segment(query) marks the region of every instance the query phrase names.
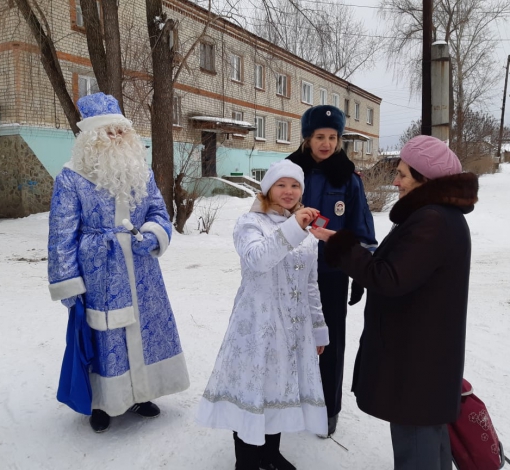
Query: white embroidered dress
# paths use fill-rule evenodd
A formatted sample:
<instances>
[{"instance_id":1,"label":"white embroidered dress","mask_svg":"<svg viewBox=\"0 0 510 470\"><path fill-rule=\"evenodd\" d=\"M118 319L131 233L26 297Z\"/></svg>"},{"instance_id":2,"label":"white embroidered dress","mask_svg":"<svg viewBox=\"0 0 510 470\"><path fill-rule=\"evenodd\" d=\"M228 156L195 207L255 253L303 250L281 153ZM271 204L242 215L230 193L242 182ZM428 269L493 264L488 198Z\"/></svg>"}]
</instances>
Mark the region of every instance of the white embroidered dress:
<instances>
[{"instance_id":1,"label":"white embroidered dress","mask_svg":"<svg viewBox=\"0 0 510 470\"><path fill-rule=\"evenodd\" d=\"M327 434L327 414L325 406L316 347L329 344L328 330L324 320L317 283L317 240L300 227L294 216L286 217L274 213L266 214L257 212L258 200L250 212L240 217L234 230L234 245L241 259L242 282L235 299L232 315L210 379L200 403L197 418L198 423L208 427L235 430L244 442L256 445L265 444L265 434L306 430L318 434Z\"/></svg>"}]
</instances>

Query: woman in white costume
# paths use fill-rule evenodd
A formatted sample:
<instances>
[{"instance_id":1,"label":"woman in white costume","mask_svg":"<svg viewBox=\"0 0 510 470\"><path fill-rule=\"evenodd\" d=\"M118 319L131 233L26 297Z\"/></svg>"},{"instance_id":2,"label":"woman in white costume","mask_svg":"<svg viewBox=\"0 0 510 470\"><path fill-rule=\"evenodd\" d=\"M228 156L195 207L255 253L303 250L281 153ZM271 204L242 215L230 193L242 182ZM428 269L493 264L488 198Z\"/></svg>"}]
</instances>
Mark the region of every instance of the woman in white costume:
<instances>
[{"instance_id":1,"label":"woman in white costume","mask_svg":"<svg viewBox=\"0 0 510 470\"><path fill-rule=\"evenodd\" d=\"M210 379L200 403L197 420L200 424L214 428L230 429L234 431L236 470L294 470L294 466L281 455L279 449L281 432L297 432L305 429L316 434L327 434L327 417L317 357L329 342L328 330L323 317L317 282L317 242L306 228L318 215L318 210L303 207L300 202L304 187L304 175L301 168L287 159L271 165L261 182L261 190L249 213L242 215L237 222L233 233L235 247L241 259L242 282L235 299L232 315Z\"/></svg>"}]
</instances>

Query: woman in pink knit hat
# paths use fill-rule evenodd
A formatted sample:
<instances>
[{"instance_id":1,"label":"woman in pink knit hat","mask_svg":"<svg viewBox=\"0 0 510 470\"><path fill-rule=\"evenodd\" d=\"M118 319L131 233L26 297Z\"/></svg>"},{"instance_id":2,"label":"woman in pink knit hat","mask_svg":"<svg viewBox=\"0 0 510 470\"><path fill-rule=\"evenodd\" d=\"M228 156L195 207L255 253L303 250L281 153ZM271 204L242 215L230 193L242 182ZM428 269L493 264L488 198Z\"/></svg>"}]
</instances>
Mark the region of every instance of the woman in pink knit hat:
<instances>
[{"instance_id":1,"label":"woman in pink knit hat","mask_svg":"<svg viewBox=\"0 0 510 470\"><path fill-rule=\"evenodd\" d=\"M470 233L464 215L472 211L477 200L478 182L476 175L463 172L457 156L441 141L431 136L416 136L403 147L394 183L399 191L399 199L390 212L393 228L373 255L359 244L355 236L347 230L333 232L326 229L313 229L317 238L326 241L325 258L330 265L339 267L367 290L364 328L354 370L353 389L360 409L373 416L390 422L394 456L395 470L451 470L452 463L447 424L456 420L460 409L460 399L464 362L467 304L471 251Z\"/></svg>"}]
</instances>

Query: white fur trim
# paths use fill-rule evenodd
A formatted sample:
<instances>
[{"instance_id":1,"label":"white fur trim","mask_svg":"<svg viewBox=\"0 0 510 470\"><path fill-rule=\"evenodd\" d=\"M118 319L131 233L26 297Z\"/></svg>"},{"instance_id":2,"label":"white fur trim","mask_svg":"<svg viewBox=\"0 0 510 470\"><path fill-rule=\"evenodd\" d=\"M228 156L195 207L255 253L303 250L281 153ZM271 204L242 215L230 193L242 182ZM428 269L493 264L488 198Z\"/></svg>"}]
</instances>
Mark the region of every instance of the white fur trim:
<instances>
[{"instance_id":1,"label":"white fur trim","mask_svg":"<svg viewBox=\"0 0 510 470\"><path fill-rule=\"evenodd\" d=\"M152 256L157 257L161 257L167 249L170 241L167 232L158 224L154 222L145 222L140 229L140 232L151 232L157 237L159 245L159 250L155 250L151 252Z\"/></svg>"},{"instance_id":2,"label":"white fur trim","mask_svg":"<svg viewBox=\"0 0 510 470\"><path fill-rule=\"evenodd\" d=\"M134 308L131 306L120 309L104 312L92 309L87 309L87 322L91 328L101 331L111 330L128 326L134 324L136 321L134 312Z\"/></svg>"},{"instance_id":3,"label":"white fur trim","mask_svg":"<svg viewBox=\"0 0 510 470\"><path fill-rule=\"evenodd\" d=\"M315 340L316 346L327 346L329 343L329 332L328 327L324 326L325 327L314 328L313 332Z\"/></svg>"},{"instance_id":4,"label":"white fur trim","mask_svg":"<svg viewBox=\"0 0 510 470\"><path fill-rule=\"evenodd\" d=\"M279 226L284 236L289 243L295 248L309 235L308 231L302 229L295 217L295 214L288 219Z\"/></svg>"},{"instance_id":5,"label":"white fur trim","mask_svg":"<svg viewBox=\"0 0 510 470\"><path fill-rule=\"evenodd\" d=\"M173 357L148 365L143 364L139 365L151 386L142 391L132 388L132 380L134 386L136 381L132 378L133 364L131 364L131 370L120 376L114 377L103 377L94 373L90 374L93 401L92 408L103 410L111 416L117 416L122 414L134 404L153 400L159 397L183 391L190 386L184 355L182 353ZM139 329L139 325L135 326Z\"/></svg>"},{"instance_id":6,"label":"white fur trim","mask_svg":"<svg viewBox=\"0 0 510 470\"><path fill-rule=\"evenodd\" d=\"M89 131L105 126L115 124L121 124L126 125L132 127L132 122L126 118L121 114L105 114L103 115L99 115L83 119L82 121L77 122L77 126L84 132Z\"/></svg>"},{"instance_id":7,"label":"white fur trim","mask_svg":"<svg viewBox=\"0 0 510 470\"><path fill-rule=\"evenodd\" d=\"M86 308L86 314L87 322L90 327L95 330L101 331L105 331L109 328L107 328L106 316L105 312L103 312L96 310Z\"/></svg>"},{"instance_id":8,"label":"white fur trim","mask_svg":"<svg viewBox=\"0 0 510 470\"><path fill-rule=\"evenodd\" d=\"M86 288L82 277L78 277L66 280L55 283L49 285L51 299L55 301L65 299L77 295L82 294L86 292Z\"/></svg>"}]
</instances>

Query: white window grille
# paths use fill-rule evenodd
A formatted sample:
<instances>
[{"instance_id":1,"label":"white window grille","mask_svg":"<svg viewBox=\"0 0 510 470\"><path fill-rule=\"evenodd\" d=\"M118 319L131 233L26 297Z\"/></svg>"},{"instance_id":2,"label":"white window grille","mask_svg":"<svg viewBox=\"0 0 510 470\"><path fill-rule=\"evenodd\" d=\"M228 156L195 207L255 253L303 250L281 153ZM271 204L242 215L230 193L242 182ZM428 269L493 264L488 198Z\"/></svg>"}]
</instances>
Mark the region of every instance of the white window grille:
<instances>
[{"instance_id":1,"label":"white window grille","mask_svg":"<svg viewBox=\"0 0 510 470\"><path fill-rule=\"evenodd\" d=\"M236 55L232 55L231 58L231 64L232 70L231 79L235 81L240 82L242 81L242 59L240 56Z\"/></svg>"},{"instance_id":2,"label":"white window grille","mask_svg":"<svg viewBox=\"0 0 510 470\"><path fill-rule=\"evenodd\" d=\"M288 97L288 92L287 94L288 88L288 79L287 75L282 74L278 74L277 78L276 91L277 94L283 96Z\"/></svg>"},{"instance_id":3,"label":"white window grille","mask_svg":"<svg viewBox=\"0 0 510 470\"><path fill-rule=\"evenodd\" d=\"M320 104L322 105L326 105L327 103L327 90L325 89L320 89Z\"/></svg>"},{"instance_id":4,"label":"white window grille","mask_svg":"<svg viewBox=\"0 0 510 470\"><path fill-rule=\"evenodd\" d=\"M173 125L176 126L181 126L182 124L182 114L181 101L181 97L177 95L174 95L173 102Z\"/></svg>"},{"instance_id":5,"label":"white window grille","mask_svg":"<svg viewBox=\"0 0 510 470\"><path fill-rule=\"evenodd\" d=\"M290 139L289 134L289 123L286 121L276 121L277 129L277 136L276 138L277 142L289 142Z\"/></svg>"},{"instance_id":6,"label":"white window grille","mask_svg":"<svg viewBox=\"0 0 510 470\"><path fill-rule=\"evenodd\" d=\"M355 116L355 120L359 121L360 117L360 104L356 102L355 103L355 108L354 112Z\"/></svg>"},{"instance_id":7,"label":"white window grille","mask_svg":"<svg viewBox=\"0 0 510 470\"><path fill-rule=\"evenodd\" d=\"M232 114L232 119L238 121L243 121L243 112L239 111L233 111Z\"/></svg>"},{"instance_id":8,"label":"white window grille","mask_svg":"<svg viewBox=\"0 0 510 470\"><path fill-rule=\"evenodd\" d=\"M301 98L302 102L309 104L313 104L313 86L311 83L303 81L302 83L301 92Z\"/></svg>"},{"instance_id":9,"label":"white window grille","mask_svg":"<svg viewBox=\"0 0 510 470\"><path fill-rule=\"evenodd\" d=\"M368 139L370 140L367 140L365 148L366 154L371 154L372 152L372 143L373 143L372 139Z\"/></svg>"},{"instance_id":10,"label":"white window grille","mask_svg":"<svg viewBox=\"0 0 510 470\"><path fill-rule=\"evenodd\" d=\"M260 116L256 116L255 119L255 124L256 128L255 135L256 139L266 140L265 139L265 117Z\"/></svg>"},{"instance_id":11,"label":"white window grille","mask_svg":"<svg viewBox=\"0 0 510 470\"><path fill-rule=\"evenodd\" d=\"M259 64L255 64L255 87L259 89L264 89L264 66Z\"/></svg>"},{"instance_id":12,"label":"white window grille","mask_svg":"<svg viewBox=\"0 0 510 470\"><path fill-rule=\"evenodd\" d=\"M361 141L355 140L354 143L354 151L355 153L359 153L361 151L362 143Z\"/></svg>"},{"instance_id":13,"label":"white window grille","mask_svg":"<svg viewBox=\"0 0 510 470\"><path fill-rule=\"evenodd\" d=\"M332 95L333 102L333 106L340 108L340 96L338 94L334 93Z\"/></svg>"},{"instance_id":14,"label":"white window grille","mask_svg":"<svg viewBox=\"0 0 510 470\"><path fill-rule=\"evenodd\" d=\"M373 125L373 121L374 111L372 108L367 108L367 124L372 125Z\"/></svg>"},{"instance_id":15,"label":"white window grille","mask_svg":"<svg viewBox=\"0 0 510 470\"><path fill-rule=\"evenodd\" d=\"M97 81L94 77L88 76L84 76L78 75L78 93L80 98L100 91L98 86Z\"/></svg>"},{"instance_id":16,"label":"white window grille","mask_svg":"<svg viewBox=\"0 0 510 470\"><path fill-rule=\"evenodd\" d=\"M265 169L252 169L251 171L252 177L258 181L261 181L263 177L264 177L267 170Z\"/></svg>"}]
</instances>

